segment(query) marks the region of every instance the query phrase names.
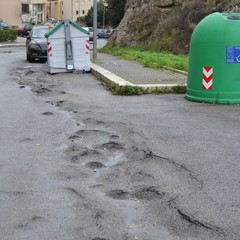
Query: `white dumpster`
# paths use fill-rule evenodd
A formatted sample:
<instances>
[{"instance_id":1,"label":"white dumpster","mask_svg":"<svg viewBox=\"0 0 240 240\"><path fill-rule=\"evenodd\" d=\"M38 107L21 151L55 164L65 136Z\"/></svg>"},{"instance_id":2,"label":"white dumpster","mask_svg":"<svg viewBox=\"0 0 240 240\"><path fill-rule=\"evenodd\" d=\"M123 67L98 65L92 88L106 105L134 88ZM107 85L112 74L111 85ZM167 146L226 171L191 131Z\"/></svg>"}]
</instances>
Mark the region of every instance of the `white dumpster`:
<instances>
[{"instance_id":1,"label":"white dumpster","mask_svg":"<svg viewBox=\"0 0 240 240\"><path fill-rule=\"evenodd\" d=\"M70 20L66 20L61 22L55 27L46 35L48 47L48 69L49 73L72 72L76 70L85 71L90 71L90 52L89 37L88 32L77 24Z\"/></svg>"}]
</instances>

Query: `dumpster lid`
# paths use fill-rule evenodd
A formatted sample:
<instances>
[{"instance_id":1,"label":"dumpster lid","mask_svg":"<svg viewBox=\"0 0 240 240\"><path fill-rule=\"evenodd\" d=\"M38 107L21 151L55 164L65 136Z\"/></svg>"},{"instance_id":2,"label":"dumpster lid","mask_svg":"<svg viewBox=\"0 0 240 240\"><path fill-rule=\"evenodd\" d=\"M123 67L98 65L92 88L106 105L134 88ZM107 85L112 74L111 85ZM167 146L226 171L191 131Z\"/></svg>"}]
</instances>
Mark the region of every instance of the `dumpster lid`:
<instances>
[{"instance_id":1,"label":"dumpster lid","mask_svg":"<svg viewBox=\"0 0 240 240\"><path fill-rule=\"evenodd\" d=\"M47 38L54 34L59 29L64 26L65 21L61 21L63 22L58 23L53 29L48 32L45 36ZM88 34L88 31L84 29L84 28L74 22L70 20L65 20L69 22L69 24L70 24L77 29L86 34Z\"/></svg>"}]
</instances>

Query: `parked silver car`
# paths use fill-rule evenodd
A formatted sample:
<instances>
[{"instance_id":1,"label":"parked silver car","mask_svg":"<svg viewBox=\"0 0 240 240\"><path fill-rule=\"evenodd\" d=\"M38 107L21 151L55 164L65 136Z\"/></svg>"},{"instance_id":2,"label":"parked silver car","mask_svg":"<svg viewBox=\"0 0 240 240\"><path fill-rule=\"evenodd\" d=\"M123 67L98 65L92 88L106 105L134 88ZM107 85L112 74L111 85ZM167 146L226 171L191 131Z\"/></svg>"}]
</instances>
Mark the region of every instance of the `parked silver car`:
<instances>
[{"instance_id":1,"label":"parked silver car","mask_svg":"<svg viewBox=\"0 0 240 240\"><path fill-rule=\"evenodd\" d=\"M7 22L0 22L0 29L4 30L8 30L9 28L9 26Z\"/></svg>"},{"instance_id":2,"label":"parked silver car","mask_svg":"<svg viewBox=\"0 0 240 240\"><path fill-rule=\"evenodd\" d=\"M106 38L106 31L108 30L104 29L97 29L97 34L98 38Z\"/></svg>"}]
</instances>

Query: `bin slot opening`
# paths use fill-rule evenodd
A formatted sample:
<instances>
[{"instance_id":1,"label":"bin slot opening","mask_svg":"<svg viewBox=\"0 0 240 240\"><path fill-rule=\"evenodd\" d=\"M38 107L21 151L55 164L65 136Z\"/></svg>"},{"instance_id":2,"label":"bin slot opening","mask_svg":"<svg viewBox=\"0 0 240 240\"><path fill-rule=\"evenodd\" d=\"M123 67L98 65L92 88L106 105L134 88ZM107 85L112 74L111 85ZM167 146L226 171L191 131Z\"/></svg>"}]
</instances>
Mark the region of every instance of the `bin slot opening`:
<instances>
[{"instance_id":1,"label":"bin slot opening","mask_svg":"<svg viewBox=\"0 0 240 240\"><path fill-rule=\"evenodd\" d=\"M228 16L227 18L230 20L240 20L240 16Z\"/></svg>"},{"instance_id":2,"label":"bin slot opening","mask_svg":"<svg viewBox=\"0 0 240 240\"><path fill-rule=\"evenodd\" d=\"M72 50L72 41L70 40L68 41L66 41L66 54L67 60L72 60L73 59Z\"/></svg>"}]
</instances>

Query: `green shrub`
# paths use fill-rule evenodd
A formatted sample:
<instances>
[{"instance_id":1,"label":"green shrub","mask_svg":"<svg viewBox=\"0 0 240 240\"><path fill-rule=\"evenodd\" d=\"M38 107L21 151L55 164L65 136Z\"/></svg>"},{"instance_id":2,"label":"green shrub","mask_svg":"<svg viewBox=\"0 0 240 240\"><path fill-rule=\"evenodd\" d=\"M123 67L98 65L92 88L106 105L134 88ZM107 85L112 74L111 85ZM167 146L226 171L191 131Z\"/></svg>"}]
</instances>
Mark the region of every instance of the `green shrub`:
<instances>
[{"instance_id":1,"label":"green shrub","mask_svg":"<svg viewBox=\"0 0 240 240\"><path fill-rule=\"evenodd\" d=\"M8 29L10 30L0 30L0 42L5 42L10 41L12 42L17 39L17 31L13 29Z\"/></svg>"},{"instance_id":2,"label":"green shrub","mask_svg":"<svg viewBox=\"0 0 240 240\"><path fill-rule=\"evenodd\" d=\"M0 30L0 42L4 42L7 41L7 30Z\"/></svg>"},{"instance_id":3,"label":"green shrub","mask_svg":"<svg viewBox=\"0 0 240 240\"><path fill-rule=\"evenodd\" d=\"M17 38L17 31L13 29L9 29L11 30L8 30L8 40L12 42L16 40Z\"/></svg>"}]
</instances>

